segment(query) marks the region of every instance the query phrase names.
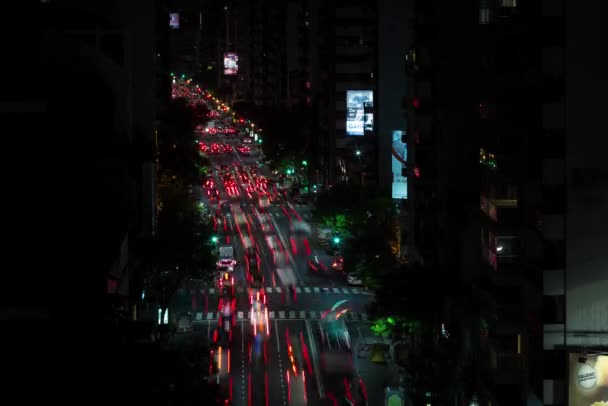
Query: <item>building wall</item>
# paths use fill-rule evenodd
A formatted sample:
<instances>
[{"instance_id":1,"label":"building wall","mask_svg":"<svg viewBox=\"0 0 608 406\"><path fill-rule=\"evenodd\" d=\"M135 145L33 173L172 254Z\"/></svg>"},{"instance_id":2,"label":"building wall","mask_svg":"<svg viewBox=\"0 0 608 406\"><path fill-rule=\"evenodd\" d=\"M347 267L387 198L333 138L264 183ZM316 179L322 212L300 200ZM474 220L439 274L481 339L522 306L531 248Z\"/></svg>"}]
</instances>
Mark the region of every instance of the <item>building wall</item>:
<instances>
[{"instance_id":1,"label":"building wall","mask_svg":"<svg viewBox=\"0 0 608 406\"><path fill-rule=\"evenodd\" d=\"M606 58L597 56L597 50L602 48L607 32L600 10L607 11L606 5L597 10L588 2L576 2L568 1L566 5L566 107L565 116L566 136L566 183L567 187L566 242L566 346L587 346L600 345L608 348L608 257L608 231L605 225L608 224L608 163L603 152L608 143L603 135L608 127L603 117L606 105L605 98L608 86L604 77L608 67ZM556 224L556 234L561 228L564 218L556 218L546 225ZM556 125L561 124L557 114L554 119Z\"/></svg>"},{"instance_id":2,"label":"building wall","mask_svg":"<svg viewBox=\"0 0 608 406\"><path fill-rule=\"evenodd\" d=\"M399 1L383 1L379 3L378 16L378 87L376 101L376 119L379 162L378 175L379 183L385 185L392 185L392 167L391 152L392 130L407 130L405 115L402 104L402 99L407 93L407 79L405 74L406 64L405 56L412 43L412 35L411 31L413 20L413 2Z\"/></svg>"}]
</instances>

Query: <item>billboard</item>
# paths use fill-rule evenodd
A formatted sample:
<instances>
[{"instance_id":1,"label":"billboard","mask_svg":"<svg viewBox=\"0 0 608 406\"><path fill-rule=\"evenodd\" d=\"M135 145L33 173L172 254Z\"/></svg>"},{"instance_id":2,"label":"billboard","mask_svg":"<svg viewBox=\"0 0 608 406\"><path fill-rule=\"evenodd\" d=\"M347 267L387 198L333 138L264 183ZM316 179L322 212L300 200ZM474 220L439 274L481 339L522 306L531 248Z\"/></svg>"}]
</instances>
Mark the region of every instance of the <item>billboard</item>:
<instances>
[{"instance_id":1,"label":"billboard","mask_svg":"<svg viewBox=\"0 0 608 406\"><path fill-rule=\"evenodd\" d=\"M169 16L169 22L170 28L177 29L178 29L180 25L179 18L179 13L170 13Z\"/></svg>"},{"instance_id":2,"label":"billboard","mask_svg":"<svg viewBox=\"0 0 608 406\"><path fill-rule=\"evenodd\" d=\"M568 388L569 397L568 406L608 406L608 355L569 353L569 390Z\"/></svg>"},{"instance_id":3,"label":"billboard","mask_svg":"<svg viewBox=\"0 0 608 406\"><path fill-rule=\"evenodd\" d=\"M402 141L402 137L405 133L405 131L398 130L393 130L392 135L391 153L392 155L392 172L393 176L392 183L392 199L407 199L408 195L408 178L402 175L402 168L407 167L407 144Z\"/></svg>"},{"instance_id":4,"label":"billboard","mask_svg":"<svg viewBox=\"0 0 608 406\"><path fill-rule=\"evenodd\" d=\"M224 56L224 74L227 75L236 75L238 72L238 57L236 53L225 53Z\"/></svg>"},{"instance_id":5,"label":"billboard","mask_svg":"<svg viewBox=\"0 0 608 406\"><path fill-rule=\"evenodd\" d=\"M366 133L373 132L373 90L348 90L346 96L346 106L347 112L346 123L346 134L350 136L362 136Z\"/></svg>"}]
</instances>

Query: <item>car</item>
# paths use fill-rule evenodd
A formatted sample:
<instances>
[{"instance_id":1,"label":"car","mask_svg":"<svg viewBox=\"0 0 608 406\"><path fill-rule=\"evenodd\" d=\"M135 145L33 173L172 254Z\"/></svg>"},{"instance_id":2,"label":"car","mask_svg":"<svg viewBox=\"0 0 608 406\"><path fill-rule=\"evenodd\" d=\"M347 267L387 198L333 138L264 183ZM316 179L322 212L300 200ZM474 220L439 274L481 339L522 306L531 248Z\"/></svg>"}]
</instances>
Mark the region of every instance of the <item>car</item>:
<instances>
[{"instance_id":1,"label":"car","mask_svg":"<svg viewBox=\"0 0 608 406\"><path fill-rule=\"evenodd\" d=\"M260 289L250 296L251 305L250 316L250 320L254 337L260 336L267 337L270 335L270 326L268 313L268 309L266 305L266 298L262 289Z\"/></svg>"},{"instance_id":2,"label":"car","mask_svg":"<svg viewBox=\"0 0 608 406\"><path fill-rule=\"evenodd\" d=\"M325 271L327 271L327 267L321 260L318 255L314 255L309 258L308 262L308 266L309 270L316 272Z\"/></svg>"},{"instance_id":3,"label":"car","mask_svg":"<svg viewBox=\"0 0 608 406\"><path fill-rule=\"evenodd\" d=\"M178 316L176 326L176 332L179 333L188 333L193 331L192 314L188 313L180 313Z\"/></svg>"},{"instance_id":4,"label":"car","mask_svg":"<svg viewBox=\"0 0 608 406\"><path fill-rule=\"evenodd\" d=\"M234 270L234 265L224 264L222 265L218 265L216 268L217 272L222 274L227 273L225 272L232 273ZM219 260L218 262L220 262Z\"/></svg>"},{"instance_id":5,"label":"car","mask_svg":"<svg viewBox=\"0 0 608 406\"><path fill-rule=\"evenodd\" d=\"M346 278L347 282L349 285L358 286L362 286L363 284L363 282L361 276L355 273L349 273Z\"/></svg>"},{"instance_id":6,"label":"car","mask_svg":"<svg viewBox=\"0 0 608 406\"><path fill-rule=\"evenodd\" d=\"M293 337L287 334L287 346L289 365L290 367L286 370L286 374L288 397L288 406L303 406L307 404L306 381L306 377L303 365L303 360L302 351L300 345L300 341L297 337Z\"/></svg>"},{"instance_id":7,"label":"car","mask_svg":"<svg viewBox=\"0 0 608 406\"><path fill-rule=\"evenodd\" d=\"M332 269L340 272L344 271L344 258L340 255L336 255L333 260L331 266Z\"/></svg>"}]
</instances>

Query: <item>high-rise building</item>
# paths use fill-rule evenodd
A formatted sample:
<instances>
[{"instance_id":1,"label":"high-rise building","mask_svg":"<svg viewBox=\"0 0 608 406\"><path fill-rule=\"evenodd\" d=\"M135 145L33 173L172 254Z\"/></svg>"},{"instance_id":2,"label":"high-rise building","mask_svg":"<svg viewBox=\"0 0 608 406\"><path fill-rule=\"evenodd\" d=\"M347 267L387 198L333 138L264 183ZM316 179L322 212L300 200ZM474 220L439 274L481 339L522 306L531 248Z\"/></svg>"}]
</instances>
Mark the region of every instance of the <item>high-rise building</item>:
<instances>
[{"instance_id":1,"label":"high-rise building","mask_svg":"<svg viewBox=\"0 0 608 406\"><path fill-rule=\"evenodd\" d=\"M608 272L608 232L605 226L608 222L608 165L603 153L608 145L603 134L606 125L603 116L607 88L604 73L608 67L605 57L597 51L603 47L606 30L602 17L605 6L596 7L587 2L562 1L542 3L542 20L545 31L542 43L543 85L547 88L542 107L543 138L542 171L542 189L543 207L541 220L544 252L543 295L544 368L543 381L544 405L587 405L608 400Z\"/></svg>"},{"instance_id":2,"label":"high-rise building","mask_svg":"<svg viewBox=\"0 0 608 406\"><path fill-rule=\"evenodd\" d=\"M29 380L27 388L21 388L21 401L36 396L38 401L59 392L60 379L69 379L75 387L83 387L98 381L95 370L82 361L82 354L101 347L104 320L120 311L128 317L132 298L128 243L130 237L154 233L155 203L154 141L159 97L156 92L159 66L156 38L157 2L135 0L127 2L58 0L39 2L34 6L12 2L9 16L28 16L21 24L15 20L5 54L13 73L2 77L2 112L9 160L6 190L11 190L12 198L5 201L12 220L3 224L9 243L5 248L19 264L4 279L3 303L2 318L16 323L7 329L19 333L19 340L10 346L19 357L13 368L13 376L20 376L26 366L37 364L45 382L37 389L37 379ZM69 376L60 377L45 367L62 363ZM87 340L72 340L75 330Z\"/></svg>"},{"instance_id":3,"label":"high-rise building","mask_svg":"<svg viewBox=\"0 0 608 406\"><path fill-rule=\"evenodd\" d=\"M512 2L455 4L447 1L416 1L413 22L414 45L407 53L407 92L404 102L407 117L408 169L409 226L407 230L408 254L439 270L445 280L458 281L465 297L469 297L467 304L454 305L448 318L460 321L464 347L467 384L461 400L477 398L480 404L523 404L542 398L542 307L543 255L541 215L541 200L543 138L542 117L543 98L556 91L537 79L541 77L541 46L530 39L541 37L541 10L538 4Z\"/></svg>"},{"instance_id":4,"label":"high-rise building","mask_svg":"<svg viewBox=\"0 0 608 406\"><path fill-rule=\"evenodd\" d=\"M475 396L479 404L527 404L584 405L608 398L608 384L601 378L606 367L608 308L605 249L607 238L606 162L601 155L601 116L604 62L596 59L602 15L579 3L550 2L482 1L465 5L440 0L415 2L412 47L407 54L407 94L404 100L407 123L409 205L408 253L443 272L442 279L458 280L470 298L468 306L453 306L452 320L457 315L465 344L467 385L462 400L467 402Z\"/></svg>"}]
</instances>

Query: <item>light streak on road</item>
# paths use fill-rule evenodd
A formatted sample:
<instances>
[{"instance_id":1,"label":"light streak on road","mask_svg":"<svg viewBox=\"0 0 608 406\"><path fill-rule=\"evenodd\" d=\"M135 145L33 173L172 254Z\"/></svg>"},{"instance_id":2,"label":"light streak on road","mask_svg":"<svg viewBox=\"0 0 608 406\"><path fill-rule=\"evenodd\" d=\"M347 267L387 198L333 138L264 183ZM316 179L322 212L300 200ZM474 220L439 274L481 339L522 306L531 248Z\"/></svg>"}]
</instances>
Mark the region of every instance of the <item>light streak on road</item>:
<instances>
[{"instance_id":1,"label":"light streak on road","mask_svg":"<svg viewBox=\"0 0 608 406\"><path fill-rule=\"evenodd\" d=\"M313 358L312 362L316 380L317 382L317 386L320 398L324 398L324 389L322 384L319 370L315 359L317 354L316 345L313 336L309 321L305 320L306 329L310 345Z\"/></svg>"},{"instance_id":2,"label":"light streak on road","mask_svg":"<svg viewBox=\"0 0 608 406\"><path fill-rule=\"evenodd\" d=\"M277 352L281 353L280 352L279 337L277 322L276 318L275 321L275 329L277 344Z\"/></svg>"}]
</instances>

